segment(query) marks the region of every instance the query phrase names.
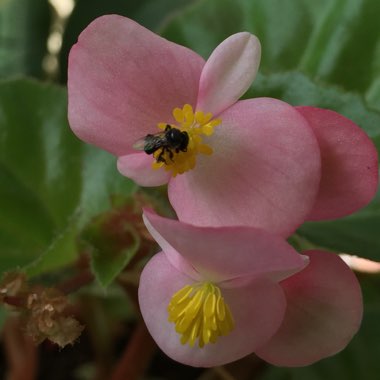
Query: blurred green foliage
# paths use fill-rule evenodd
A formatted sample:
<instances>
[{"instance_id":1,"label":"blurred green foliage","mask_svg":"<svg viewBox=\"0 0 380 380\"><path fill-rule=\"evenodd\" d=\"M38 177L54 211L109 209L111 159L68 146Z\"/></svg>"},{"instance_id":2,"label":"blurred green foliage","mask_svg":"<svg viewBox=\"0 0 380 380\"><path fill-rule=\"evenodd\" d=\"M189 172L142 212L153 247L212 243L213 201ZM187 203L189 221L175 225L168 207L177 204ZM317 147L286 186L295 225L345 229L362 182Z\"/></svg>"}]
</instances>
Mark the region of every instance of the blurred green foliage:
<instances>
[{"instance_id":1,"label":"blurred green foliage","mask_svg":"<svg viewBox=\"0 0 380 380\"><path fill-rule=\"evenodd\" d=\"M25 75L30 75L40 78L44 76L42 61L47 52L47 41L50 31L50 26L52 21L50 8L47 0L2 0L0 3L0 78L6 78L10 76Z\"/></svg>"},{"instance_id":2,"label":"blurred green foliage","mask_svg":"<svg viewBox=\"0 0 380 380\"><path fill-rule=\"evenodd\" d=\"M57 268L72 261L77 257L78 249L76 242L79 232L91 218L111 207L111 193L130 194L136 187L132 182L118 174L114 157L95 148L82 143L73 135L67 124L67 97L65 89L51 84L44 84L29 80L19 79L0 83L0 176L2 184L0 188L0 248L1 254L0 271L26 266L30 275Z\"/></svg>"},{"instance_id":3,"label":"blurred green foliage","mask_svg":"<svg viewBox=\"0 0 380 380\"><path fill-rule=\"evenodd\" d=\"M91 253L92 259L92 270L98 282L104 287L110 285L115 278L127 265L138 251L140 244L140 237L138 232L129 219L132 212L131 207L122 207L120 210L115 207L112 211L104 213L95 218L82 234L82 238ZM129 201L132 203L133 199Z\"/></svg>"},{"instance_id":4,"label":"blurred green foliage","mask_svg":"<svg viewBox=\"0 0 380 380\"><path fill-rule=\"evenodd\" d=\"M265 74L295 70L303 72L313 79L340 86L349 91L359 92L366 98L370 105L380 110L380 29L378 25L380 14L380 3L375 0L204 0L171 21L163 31L163 35L176 42L190 47L206 58L216 45L230 34L245 30L254 33L259 37L263 47L260 71Z\"/></svg>"}]
</instances>

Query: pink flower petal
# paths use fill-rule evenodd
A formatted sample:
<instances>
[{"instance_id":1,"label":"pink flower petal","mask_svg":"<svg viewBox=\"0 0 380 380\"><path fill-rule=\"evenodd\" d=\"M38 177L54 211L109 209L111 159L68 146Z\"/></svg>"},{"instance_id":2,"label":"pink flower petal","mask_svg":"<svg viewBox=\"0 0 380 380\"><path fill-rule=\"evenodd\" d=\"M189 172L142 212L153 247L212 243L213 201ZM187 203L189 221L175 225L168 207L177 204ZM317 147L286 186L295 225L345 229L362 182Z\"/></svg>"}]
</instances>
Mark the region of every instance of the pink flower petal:
<instances>
[{"instance_id":1,"label":"pink flower petal","mask_svg":"<svg viewBox=\"0 0 380 380\"><path fill-rule=\"evenodd\" d=\"M378 165L376 148L366 133L350 120L334 111L305 106L296 108L308 121L316 136L321 150L322 168L322 174L319 192L314 206L308 217L309 220L315 220L334 219L348 215L368 204L375 195L378 184Z\"/></svg>"},{"instance_id":2,"label":"pink flower petal","mask_svg":"<svg viewBox=\"0 0 380 380\"><path fill-rule=\"evenodd\" d=\"M229 335L219 338L215 344L209 344L200 349L196 344L192 349L189 345L181 345L180 340L180 335L175 332L173 323L168 322L167 306L174 293L186 285L194 283L191 279L175 269L169 262L164 254L160 253L154 256L145 267L141 275L139 291L139 301L142 315L149 331L160 348L171 358L185 364L200 367L210 367L224 364L238 359L251 353L271 337L280 325L285 311L286 304L281 287L277 284L264 279L258 279L244 288L221 289L226 302L230 308L235 322L235 328Z\"/></svg>"},{"instance_id":3,"label":"pink flower petal","mask_svg":"<svg viewBox=\"0 0 380 380\"><path fill-rule=\"evenodd\" d=\"M282 282L281 285L285 292L288 304L283 324L273 338L256 352L261 358L270 363L280 366L304 366L339 352L347 345L359 328L362 316L362 300L360 288L356 277L338 255L321 251L305 251L311 260L309 266L302 271Z\"/></svg>"},{"instance_id":4,"label":"pink flower petal","mask_svg":"<svg viewBox=\"0 0 380 380\"><path fill-rule=\"evenodd\" d=\"M138 184L142 186L157 186L162 185L168 183L169 179L171 176L169 172L160 169L156 170L152 170L153 157L144 153L136 153L123 156L118 158L117 165L118 169L120 173L127 177L132 179Z\"/></svg>"},{"instance_id":5,"label":"pink flower petal","mask_svg":"<svg viewBox=\"0 0 380 380\"><path fill-rule=\"evenodd\" d=\"M261 49L259 40L252 34L246 32L242 32L233 35L222 42L213 52L207 61L203 69L200 80L197 109L216 115L236 102L246 91L253 81L256 75L260 61Z\"/></svg>"},{"instance_id":6,"label":"pink flower petal","mask_svg":"<svg viewBox=\"0 0 380 380\"><path fill-rule=\"evenodd\" d=\"M255 277L262 276L269 277L278 281L287 277L305 267L305 261L285 240L260 229L245 227L227 227L211 228L194 226L174 220L161 217L145 209L143 217L148 230L161 247L173 265L179 270L183 271L182 263L183 259L178 259L178 255L183 256L203 277L213 281L224 281L249 275ZM186 272L194 279L193 273Z\"/></svg>"},{"instance_id":7,"label":"pink flower petal","mask_svg":"<svg viewBox=\"0 0 380 380\"><path fill-rule=\"evenodd\" d=\"M171 180L169 184L169 199L181 221L204 226L247 225L261 228L287 237L302 223L312 207L318 189L320 177L320 160L318 144L312 131L303 117L291 106L279 100L267 98L258 98L238 102L220 115L222 123L208 141L214 150L213 155L205 157L199 156L195 169Z\"/></svg>"},{"instance_id":8,"label":"pink flower petal","mask_svg":"<svg viewBox=\"0 0 380 380\"><path fill-rule=\"evenodd\" d=\"M69 105L69 119L71 127L76 135L83 140L107 150L116 155L125 155L133 152L132 144L146 134L157 132L157 122L172 122L171 111L176 107L182 107L186 102L195 106L199 80L204 61L200 56L188 49L165 40L130 19L115 15L108 15L96 19L82 32L77 43L70 51L68 77Z\"/></svg>"}]
</instances>

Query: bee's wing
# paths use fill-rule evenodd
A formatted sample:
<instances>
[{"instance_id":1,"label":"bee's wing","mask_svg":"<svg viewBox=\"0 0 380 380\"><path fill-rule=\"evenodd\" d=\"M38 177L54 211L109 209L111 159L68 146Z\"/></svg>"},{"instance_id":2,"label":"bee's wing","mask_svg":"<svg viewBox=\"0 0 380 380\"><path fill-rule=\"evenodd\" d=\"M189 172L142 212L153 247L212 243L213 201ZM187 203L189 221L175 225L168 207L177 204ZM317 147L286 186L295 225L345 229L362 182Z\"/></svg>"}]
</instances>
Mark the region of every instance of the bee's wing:
<instances>
[{"instance_id":1,"label":"bee's wing","mask_svg":"<svg viewBox=\"0 0 380 380\"><path fill-rule=\"evenodd\" d=\"M134 143L133 146L134 149L142 151L145 149L146 142L145 139L147 138L143 137L145 138L141 138Z\"/></svg>"},{"instance_id":2,"label":"bee's wing","mask_svg":"<svg viewBox=\"0 0 380 380\"><path fill-rule=\"evenodd\" d=\"M143 138L138 140L134 143L133 148L139 150L144 150L146 153L151 154L161 147L162 147L163 143L165 140L165 132L160 132L156 134L149 134Z\"/></svg>"}]
</instances>

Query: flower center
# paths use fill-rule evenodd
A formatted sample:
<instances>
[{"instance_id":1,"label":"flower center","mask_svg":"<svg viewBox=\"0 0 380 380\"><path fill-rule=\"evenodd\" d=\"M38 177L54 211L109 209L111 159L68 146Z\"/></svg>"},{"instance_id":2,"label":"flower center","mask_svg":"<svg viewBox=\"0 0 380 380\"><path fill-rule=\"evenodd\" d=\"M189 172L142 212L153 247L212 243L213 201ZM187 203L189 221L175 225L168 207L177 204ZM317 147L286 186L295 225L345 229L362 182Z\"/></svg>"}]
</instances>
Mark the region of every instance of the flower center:
<instances>
[{"instance_id":1,"label":"flower center","mask_svg":"<svg viewBox=\"0 0 380 380\"><path fill-rule=\"evenodd\" d=\"M228 335L234 328L234 321L230 310L228 306L225 302L220 289L212 283L207 282L205 283L197 283L193 285L187 285L175 293L172 297L168 306L169 322L175 323L175 331L181 335L181 344L188 344L193 347L197 338L200 349L209 343L215 343L219 336Z\"/></svg>"},{"instance_id":2,"label":"flower center","mask_svg":"<svg viewBox=\"0 0 380 380\"><path fill-rule=\"evenodd\" d=\"M155 169L163 168L167 171L171 171L174 178L177 174L181 174L194 168L196 164L196 157L199 153L207 155L211 155L213 151L211 147L202 141L202 135L208 136L212 135L214 131L214 127L221 123L221 119L213 119L211 113L204 114L201 110L194 113L192 105L186 104L181 108L174 108L173 115L177 123L173 125L162 123L157 124L159 129L165 131L165 140L161 147L156 150L153 154L156 161L151 165Z\"/></svg>"}]
</instances>

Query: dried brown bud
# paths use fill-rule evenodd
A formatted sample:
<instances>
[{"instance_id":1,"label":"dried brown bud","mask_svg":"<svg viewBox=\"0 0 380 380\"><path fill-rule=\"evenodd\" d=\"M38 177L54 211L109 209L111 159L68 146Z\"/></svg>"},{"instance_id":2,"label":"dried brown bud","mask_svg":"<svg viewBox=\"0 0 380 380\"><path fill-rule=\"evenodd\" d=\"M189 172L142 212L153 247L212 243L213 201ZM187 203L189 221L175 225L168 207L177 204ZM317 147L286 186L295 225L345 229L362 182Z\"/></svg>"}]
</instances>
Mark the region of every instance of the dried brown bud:
<instances>
[{"instance_id":1,"label":"dried brown bud","mask_svg":"<svg viewBox=\"0 0 380 380\"><path fill-rule=\"evenodd\" d=\"M28 309L26 325L26 333L31 336L36 343L41 343L43 340L48 339L62 347L73 342L78 338L84 327L72 317L65 315L65 310L69 304L66 296L58 290L53 288L37 288L29 294L27 301L27 309Z\"/></svg>"}]
</instances>

